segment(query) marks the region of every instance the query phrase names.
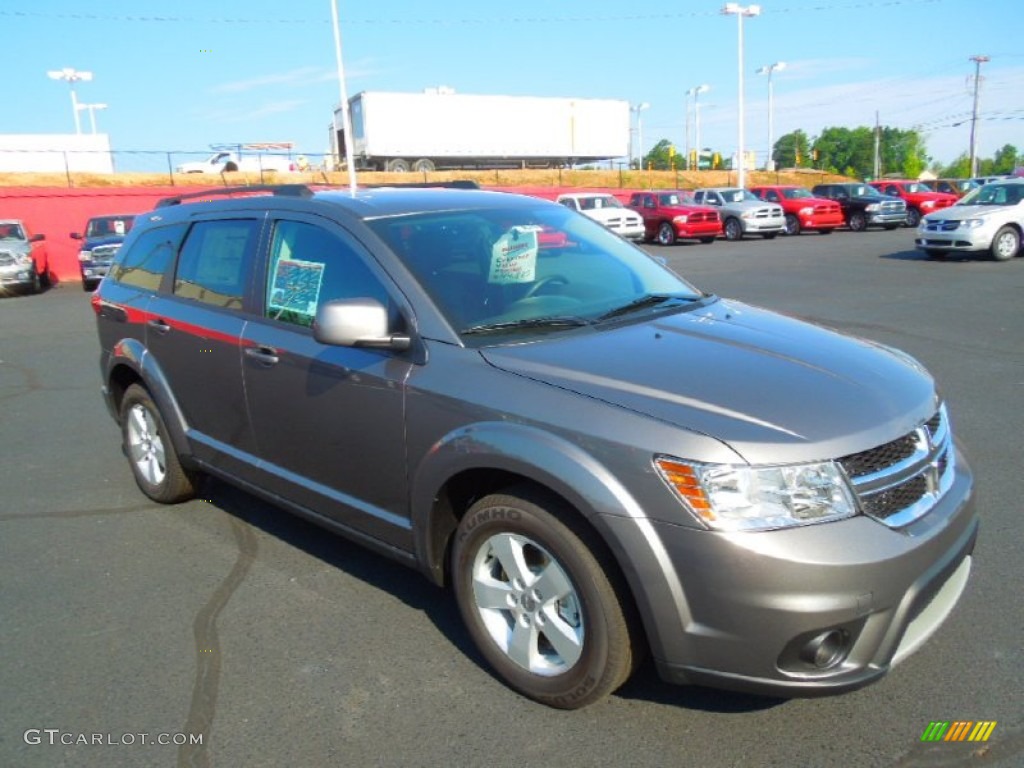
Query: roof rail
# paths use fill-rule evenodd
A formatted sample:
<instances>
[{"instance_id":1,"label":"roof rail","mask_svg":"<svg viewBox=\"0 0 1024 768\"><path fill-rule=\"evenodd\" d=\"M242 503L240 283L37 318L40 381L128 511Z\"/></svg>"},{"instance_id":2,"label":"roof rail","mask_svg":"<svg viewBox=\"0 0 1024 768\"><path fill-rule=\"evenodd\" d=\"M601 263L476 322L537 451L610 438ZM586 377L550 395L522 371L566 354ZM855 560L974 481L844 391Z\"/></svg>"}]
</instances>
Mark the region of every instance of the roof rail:
<instances>
[{"instance_id":1,"label":"roof rail","mask_svg":"<svg viewBox=\"0 0 1024 768\"><path fill-rule=\"evenodd\" d=\"M295 197L309 198L314 194L309 187L303 184L281 184L279 185L258 185L215 188L199 192L190 193L164 198L157 202L156 208L178 205L185 201L196 200L200 202L206 202L215 196L227 196L257 193L270 193L274 196Z\"/></svg>"},{"instance_id":2,"label":"roof rail","mask_svg":"<svg viewBox=\"0 0 1024 768\"><path fill-rule=\"evenodd\" d=\"M449 181L425 182L406 182L371 184L359 184L360 187L367 188L440 188L465 189L481 189L480 185L474 180L453 180Z\"/></svg>"}]
</instances>

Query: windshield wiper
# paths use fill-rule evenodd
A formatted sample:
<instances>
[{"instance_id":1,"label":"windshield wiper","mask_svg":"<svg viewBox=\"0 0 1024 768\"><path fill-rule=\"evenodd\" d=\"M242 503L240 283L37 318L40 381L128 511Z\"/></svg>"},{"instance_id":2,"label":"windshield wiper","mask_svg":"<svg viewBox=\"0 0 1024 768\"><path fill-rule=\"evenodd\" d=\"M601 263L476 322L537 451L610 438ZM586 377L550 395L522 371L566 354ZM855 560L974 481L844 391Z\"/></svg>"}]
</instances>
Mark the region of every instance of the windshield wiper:
<instances>
[{"instance_id":1,"label":"windshield wiper","mask_svg":"<svg viewBox=\"0 0 1024 768\"><path fill-rule=\"evenodd\" d=\"M591 324L589 320L576 316L543 316L539 317L485 324L468 327L459 332L464 335L479 334L512 330L538 328L561 328L587 326Z\"/></svg>"},{"instance_id":2,"label":"windshield wiper","mask_svg":"<svg viewBox=\"0 0 1024 768\"><path fill-rule=\"evenodd\" d=\"M672 301L687 303L698 301L706 296L690 296L675 294L657 293L659 294L647 294L639 297L621 306L604 313L597 318L597 322L609 319L643 309L660 305Z\"/></svg>"}]
</instances>

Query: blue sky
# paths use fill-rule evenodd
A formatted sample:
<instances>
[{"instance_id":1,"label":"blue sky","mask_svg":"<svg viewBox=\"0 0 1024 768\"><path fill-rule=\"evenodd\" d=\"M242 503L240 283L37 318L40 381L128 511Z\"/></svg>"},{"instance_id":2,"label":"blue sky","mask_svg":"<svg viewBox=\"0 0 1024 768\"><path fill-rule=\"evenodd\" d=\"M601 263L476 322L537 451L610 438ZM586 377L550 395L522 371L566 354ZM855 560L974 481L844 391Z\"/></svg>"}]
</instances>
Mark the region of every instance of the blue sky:
<instances>
[{"instance_id":1,"label":"blue sky","mask_svg":"<svg viewBox=\"0 0 1024 768\"><path fill-rule=\"evenodd\" d=\"M100 132L109 133L114 150L206 150L211 143L290 140L307 153L325 152L332 109L339 99L329 0L160 0L5 0L0 4L6 108L0 111L0 134L74 132L68 85L47 79L47 71L67 67L94 72L94 81L77 85L79 102L108 104L95 115ZM702 143L728 154L735 150L737 103L737 18L720 14L717 0L668 0L643 4L621 0L520 0L516 2L392 0L385 2L338 0L348 92L375 90L414 92L444 84L462 93L611 98L651 104L641 115L644 148L664 137L684 148L688 89L704 83L712 88L700 97ZM1008 143L1024 150L1024 57L1019 40L1024 21L1023 0L765 0L760 17L745 19L746 146L762 155L767 149L767 78L753 73L761 66L784 60L788 67L774 75L775 138L800 127L814 137L823 127L874 125L876 110L883 125L922 130L930 156L946 163L968 149L974 54L992 57L983 67L978 130L981 157ZM161 170L166 163L155 157L139 160Z\"/></svg>"}]
</instances>

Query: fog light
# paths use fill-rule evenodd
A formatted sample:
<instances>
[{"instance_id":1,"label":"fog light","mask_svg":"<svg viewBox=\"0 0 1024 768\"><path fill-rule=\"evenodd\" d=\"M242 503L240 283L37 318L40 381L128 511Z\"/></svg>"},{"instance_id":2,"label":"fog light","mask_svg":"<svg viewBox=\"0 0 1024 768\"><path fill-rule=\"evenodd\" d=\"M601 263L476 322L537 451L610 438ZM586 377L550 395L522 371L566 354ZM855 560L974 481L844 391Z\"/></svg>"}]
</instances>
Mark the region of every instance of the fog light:
<instances>
[{"instance_id":1,"label":"fog light","mask_svg":"<svg viewBox=\"0 0 1024 768\"><path fill-rule=\"evenodd\" d=\"M849 636L841 630L831 630L818 635L804 645L800 652L800 658L804 661L811 664L820 669L826 669L841 663L846 657L849 651Z\"/></svg>"}]
</instances>

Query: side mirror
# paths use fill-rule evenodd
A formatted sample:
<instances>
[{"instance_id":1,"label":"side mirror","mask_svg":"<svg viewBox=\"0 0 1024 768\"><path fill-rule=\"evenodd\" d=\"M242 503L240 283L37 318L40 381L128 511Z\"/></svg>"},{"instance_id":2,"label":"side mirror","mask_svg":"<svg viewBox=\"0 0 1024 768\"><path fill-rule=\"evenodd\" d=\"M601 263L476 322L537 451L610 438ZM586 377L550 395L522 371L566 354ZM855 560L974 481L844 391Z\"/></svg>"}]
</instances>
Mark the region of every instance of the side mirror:
<instances>
[{"instance_id":1,"label":"side mirror","mask_svg":"<svg viewBox=\"0 0 1024 768\"><path fill-rule=\"evenodd\" d=\"M75 232L73 232L69 234L70 238L75 240L79 240L83 239L83 237L81 233Z\"/></svg>"},{"instance_id":2,"label":"side mirror","mask_svg":"<svg viewBox=\"0 0 1024 768\"><path fill-rule=\"evenodd\" d=\"M36 242L45 240L45 234L37 234L30 237L29 242Z\"/></svg>"},{"instance_id":3,"label":"side mirror","mask_svg":"<svg viewBox=\"0 0 1024 768\"><path fill-rule=\"evenodd\" d=\"M322 343L336 346L381 348L399 351L410 349L411 339L406 335L389 333L388 311L383 304L373 298L353 298L326 302L318 307L313 326L314 339Z\"/></svg>"}]
</instances>

